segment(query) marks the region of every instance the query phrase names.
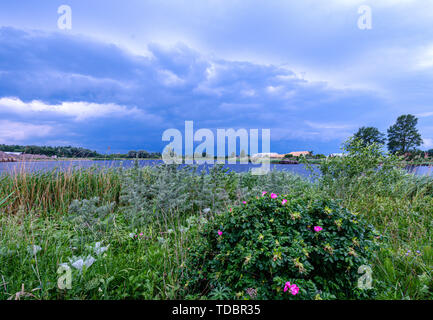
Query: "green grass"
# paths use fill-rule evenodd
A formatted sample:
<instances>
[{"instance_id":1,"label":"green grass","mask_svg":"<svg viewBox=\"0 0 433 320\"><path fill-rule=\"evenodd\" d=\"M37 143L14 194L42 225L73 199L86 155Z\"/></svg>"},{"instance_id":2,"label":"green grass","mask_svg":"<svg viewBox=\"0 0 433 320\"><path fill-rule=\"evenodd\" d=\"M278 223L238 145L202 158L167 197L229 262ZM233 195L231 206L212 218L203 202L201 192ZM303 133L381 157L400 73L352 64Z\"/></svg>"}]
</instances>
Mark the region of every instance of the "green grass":
<instances>
[{"instance_id":1,"label":"green grass","mask_svg":"<svg viewBox=\"0 0 433 320\"><path fill-rule=\"evenodd\" d=\"M397 191L393 194L388 190L380 190L377 185L365 186L356 192L354 198L347 195L343 201L346 207L359 213L379 230L383 236L386 248L377 253L377 258L373 262L375 278L383 282L379 298L384 299L433 299L433 252L432 248L433 238L433 199L431 191L432 181L428 182L429 187L424 188L420 187L427 182L420 178L405 177L412 182L395 187Z\"/></svg>"},{"instance_id":2,"label":"green grass","mask_svg":"<svg viewBox=\"0 0 433 320\"><path fill-rule=\"evenodd\" d=\"M211 219L214 214L240 203L243 199L261 194L263 190L279 193L301 194L310 193L318 197L329 197L340 200L342 205L358 213L381 231L383 244L371 264L379 299L433 299L433 180L429 178L415 177L394 169L388 174L365 174L348 179L342 178L311 182L285 172L272 172L265 176L254 176L249 173L225 173L219 169L209 174L195 174L169 167L97 170L93 169L62 172L19 173L0 176L0 299L200 299L197 295L191 296L181 287L182 271L189 250L196 242L203 218ZM96 222L86 224L86 219L72 221L69 206L74 199L90 199L98 196L100 205L115 203L109 212L110 220L96 219L101 210L94 208L89 209ZM97 260L90 267L80 272L72 267L72 290L57 289L59 264L69 263L69 258L91 255ZM100 242L109 249L99 256L88 246ZM41 246L41 250L35 254L31 253L33 245ZM145 220L133 220L133 216L144 216ZM131 238L130 233L144 235Z\"/></svg>"}]
</instances>

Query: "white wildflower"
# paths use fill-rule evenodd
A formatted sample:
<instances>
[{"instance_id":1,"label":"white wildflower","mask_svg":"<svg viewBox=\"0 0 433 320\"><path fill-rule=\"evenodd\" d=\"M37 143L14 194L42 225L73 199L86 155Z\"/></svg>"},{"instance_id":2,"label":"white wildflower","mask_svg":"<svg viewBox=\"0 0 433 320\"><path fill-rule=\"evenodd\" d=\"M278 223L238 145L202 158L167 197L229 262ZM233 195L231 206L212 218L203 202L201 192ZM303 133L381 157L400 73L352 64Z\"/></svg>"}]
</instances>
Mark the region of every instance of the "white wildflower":
<instances>
[{"instance_id":1,"label":"white wildflower","mask_svg":"<svg viewBox=\"0 0 433 320\"><path fill-rule=\"evenodd\" d=\"M200 219L200 223L202 224L206 224L208 221L205 217L201 217Z\"/></svg>"},{"instance_id":2,"label":"white wildflower","mask_svg":"<svg viewBox=\"0 0 433 320\"><path fill-rule=\"evenodd\" d=\"M180 227L180 229L179 229L181 233L184 233L188 231L190 229L187 227Z\"/></svg>"},{"instance_id":3,"label":"white wildflower","mask_svg":"<svg viewBox=\"0 0 433 320\"><path fill-rule=\"evenodd\" d=\"M99 256L99 255L108 250L109 245L105 247L103 247L101 242L96 242L94 246L88 245L86 247L91 250L97 255Z\"/></svg>"},{"instance_id":4,"label":"white wildflower","mask_svg":"<svg viewBox=\"0 0 433 320\"><path fill-rule=\"evenodd\" d=\"M104 252L107 251L109 246L103 247L102 245L101 247L101 242L97 242L95 245L94 250L95 254L99 255L98 256Z\"/></svg>"},{"instance_id":5,"label":"white wildflower","mask_svg":"<svg viewBox=\"0 0 433 320\"><path fill-rule=\"evenodd\" d=\"M31 254L35 255L40 251L43 249L39 246L37 245L33 245L28 247L28 252Z\"/></svg>"},{"instance_id":6,"label":"white wildflower","mask_svg":"<svg viewBox=\"0 0 433 320\"><path fill-rule=\"evenodd\" d=\"M97 260L93 258L93 257L89 255L84 259L80 257L75 258L76 260L69 258L69 260L72 266L78 270L82 271L82 270L85 265L87 269L88 268Z\"/></svg>"}]
</instances>

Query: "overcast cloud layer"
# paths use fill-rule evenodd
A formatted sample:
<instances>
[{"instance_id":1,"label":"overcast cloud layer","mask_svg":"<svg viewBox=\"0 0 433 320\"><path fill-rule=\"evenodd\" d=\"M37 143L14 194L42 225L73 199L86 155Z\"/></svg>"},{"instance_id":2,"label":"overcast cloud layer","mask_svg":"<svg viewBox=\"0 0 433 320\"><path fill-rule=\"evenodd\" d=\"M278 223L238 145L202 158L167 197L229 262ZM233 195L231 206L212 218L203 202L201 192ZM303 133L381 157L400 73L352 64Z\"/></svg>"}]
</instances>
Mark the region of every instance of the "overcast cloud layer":
<instances>
[{"instance_id":1,"label":"overcast cloud layer","mask_svg":"<svg viewBox=\"0 0 433 320\"><path fill-rule=\"evenodd\" d=\"M393 1L385 0L368 1L318 0L268 2L262 1L131 1L126 6L120 1L67 1L72 9L72 30L58 30L57 23L59 1L3 1L0 5L0 143L66 145L82 146L103 152L107 150L123 152L133 149L161 151L165 143L161 141L162 132L170 127L182 129L185 120L194 120L195 128L271 128L271 151L313 150L317 153L337 152L342 141L363 125L373 125L385 132L400 114L411 113L419 117L419 127L424 139L424 150L433 146L433 2L418 0ZM357 26L358 6L370 3L373 14L373 30L360 30Z\"/></svg>"}]
</instances>

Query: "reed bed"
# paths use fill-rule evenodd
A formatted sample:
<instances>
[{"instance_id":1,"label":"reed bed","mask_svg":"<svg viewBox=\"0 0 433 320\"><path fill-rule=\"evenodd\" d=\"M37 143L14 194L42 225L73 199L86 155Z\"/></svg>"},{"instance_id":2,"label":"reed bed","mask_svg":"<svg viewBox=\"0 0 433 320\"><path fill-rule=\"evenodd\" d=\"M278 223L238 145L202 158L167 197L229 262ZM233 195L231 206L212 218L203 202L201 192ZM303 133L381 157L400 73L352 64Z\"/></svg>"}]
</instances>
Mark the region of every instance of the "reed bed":
<instances>
[{"instance_id":1,"label":"reed bed","mask_svg":"<svg viewBox=\"0 0 433 320\"><path fill-rule=\"evenodd\" d=\"M24 169L8 174L0 175L0 199L8 198L7 204L4 209L5 213L14 214L20 209L28 212L33 211L43 214L64 214L72 200L77 199L88 199L94 197L99 197L105 202L118 202L121 185L119 171L113 168L105 169L98 168L86 169L76 169L72 167L64 171L57 170L47 171L29 172Z\"/></svg>"}]
</instances>

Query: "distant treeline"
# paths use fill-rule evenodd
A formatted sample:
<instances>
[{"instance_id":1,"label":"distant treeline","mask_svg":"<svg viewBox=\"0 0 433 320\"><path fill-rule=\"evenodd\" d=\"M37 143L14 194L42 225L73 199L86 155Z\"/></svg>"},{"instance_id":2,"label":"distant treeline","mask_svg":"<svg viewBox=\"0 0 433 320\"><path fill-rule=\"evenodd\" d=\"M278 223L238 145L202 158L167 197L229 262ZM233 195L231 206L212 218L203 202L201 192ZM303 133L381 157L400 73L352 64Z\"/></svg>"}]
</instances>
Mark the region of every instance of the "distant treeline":
<instances>
[{"instance_id":1,"label":"distant treeline","mask_svg":"<svg viewBox=\"0 0 433 320\"><path fill-rule=\"evenodd\" d=\"M78 147L66 146L57 147L45 146L35 146L5 145L1 144L0 147L0 151L7 152L19 152L27 154L31 154L44 155L51 157L53 156L71 158L82 158L97 157L101 155L95 151L83 148Z\"/></svg>"},{"instance_id":2,"label":"distant treeline","mask_svg":"<svg viewBox=\"0 0 433 320\"><path fill-rule=\"evenodd\" d=\"M161 154L152 152L152 153L145 151L130 151L126 154L114 154L104 155L92 150L87 149L79 147L65 146L58 147L44 146L32 146L8 145L0 144L0 151L7 152L18 152L22 153L29 154L45 155L50 157L55 156L62 158L132 158L161 158Z\"/></svg>"},{"instance_id":3,"label":"distant treeline","mask_svg":"<svg viewBox=\"0 0 433 320\"><path fill-rule=\"evenodd\" d=\"M105 155L101 157L108 158L124 158L133 159L137 158L144 159L159 159L162 157L161 153L157 152L150 152L143 150L139 150L141 151L130 151L126 154L118 154L120 153L115 154Z\"/></svg>"}]
</instances>

